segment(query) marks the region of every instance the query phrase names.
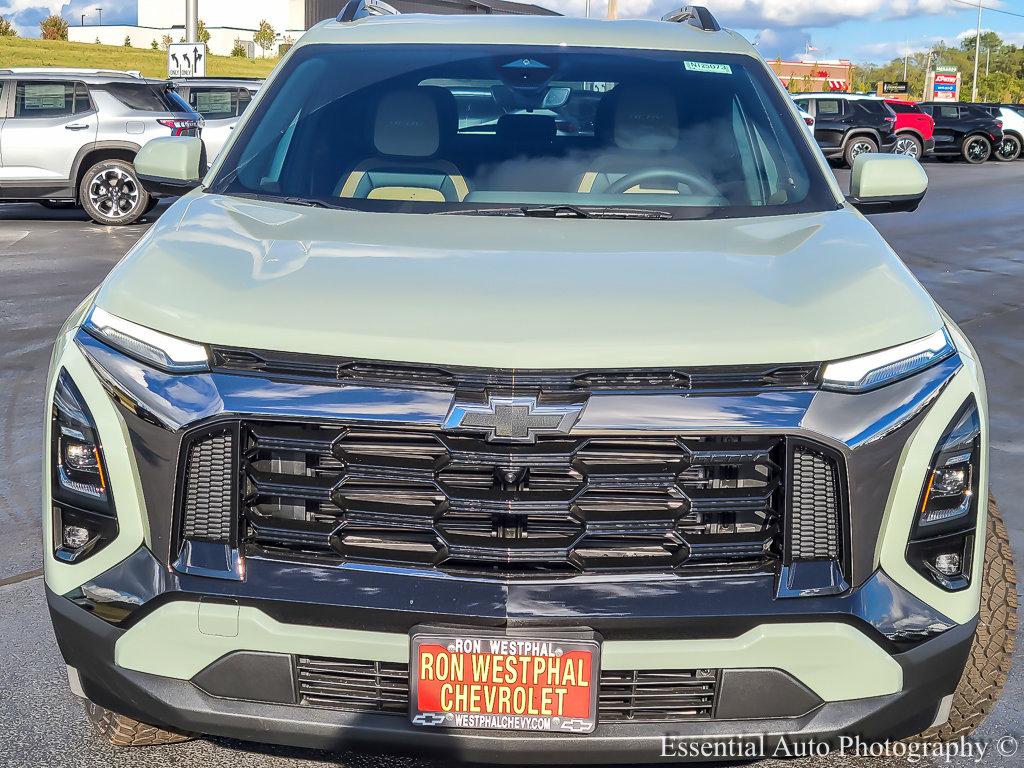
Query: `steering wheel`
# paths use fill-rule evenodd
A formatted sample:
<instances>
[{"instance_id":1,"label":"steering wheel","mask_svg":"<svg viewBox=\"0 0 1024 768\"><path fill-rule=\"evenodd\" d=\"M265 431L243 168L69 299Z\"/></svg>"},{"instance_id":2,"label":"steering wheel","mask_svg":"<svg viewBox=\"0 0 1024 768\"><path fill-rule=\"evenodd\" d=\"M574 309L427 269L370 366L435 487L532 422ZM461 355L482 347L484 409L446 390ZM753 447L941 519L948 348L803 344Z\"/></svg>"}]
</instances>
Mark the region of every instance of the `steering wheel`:
<instances>
[{"instance_id":1,"label":"steering wheel","mask_svg":"<svg viewBox=\"0 0 1024 768\"><path fill-rule=\"evenodd\" d=\"M621 194L634 187L652 180L669 180L687 185L693 192L713 196L717 196L721 193L709 180L693 172L678 169L658 168L652 168L631 173L610 184L605 193L610 194Z\"/></svg>"}]
</instances>

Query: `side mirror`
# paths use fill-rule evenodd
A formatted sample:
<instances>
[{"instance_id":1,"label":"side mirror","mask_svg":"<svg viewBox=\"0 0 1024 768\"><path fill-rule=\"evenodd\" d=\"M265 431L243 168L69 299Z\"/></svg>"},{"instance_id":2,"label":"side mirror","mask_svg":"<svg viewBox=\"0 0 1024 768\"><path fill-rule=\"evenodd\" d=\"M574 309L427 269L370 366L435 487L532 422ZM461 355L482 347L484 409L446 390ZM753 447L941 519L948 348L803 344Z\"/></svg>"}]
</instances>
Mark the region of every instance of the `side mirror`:
<instances>
[{"instance_id":1,"label":"side mirror","mask_svg":"<svg viewBox=\"0 0 1024 768\"><path fill-rule=\"evenodd\" d=\"M135 169L141 183L150 194L157 197L180 196L199 186L201 178L207 167L205 147L201 139L197 137L162 137L150 141L143 146L134 161Z\"/></svg>"},{"instance_id":2,"label":"side mirror","mask_svg":"<svg viewBox=\"0 0 1024 768\"><path fill-rule=\"evenodd\" d=\"M854 162L848 202L864 214L911 212L917 210L924 197L928 187L928 176L917 160L908 156L874 153L866 153L858 156Z\"/></svg>"}]
</instances>

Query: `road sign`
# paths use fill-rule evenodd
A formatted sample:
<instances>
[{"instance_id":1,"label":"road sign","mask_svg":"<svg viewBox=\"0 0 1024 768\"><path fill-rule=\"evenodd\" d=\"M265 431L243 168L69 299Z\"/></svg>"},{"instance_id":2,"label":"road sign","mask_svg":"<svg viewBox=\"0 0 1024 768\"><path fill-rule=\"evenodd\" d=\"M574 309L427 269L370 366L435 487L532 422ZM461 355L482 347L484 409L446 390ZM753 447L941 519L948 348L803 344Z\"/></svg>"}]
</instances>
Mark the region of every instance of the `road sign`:
<instances>
[{"instance_id":1,"label":"road sign","mask_svg":"<svg viewBox=\"0 0 1024 768\"><path fill-rule=\"evenodd\" d=\"M206 77L207 48L204 43L179 43L170 45L168 49L168 78Z\"/></svg>"},{"instance_id":2,"label":"road sign","mask_svg":"<svg viewBox=\"0 0 1024 768\"><path fill-rule=\"evenodd\" d=\"M909 94L909 83L906 81L884 81L880 83L881 88L880 93L884 95L887 94Z\"/></svg>"}]
</instances>

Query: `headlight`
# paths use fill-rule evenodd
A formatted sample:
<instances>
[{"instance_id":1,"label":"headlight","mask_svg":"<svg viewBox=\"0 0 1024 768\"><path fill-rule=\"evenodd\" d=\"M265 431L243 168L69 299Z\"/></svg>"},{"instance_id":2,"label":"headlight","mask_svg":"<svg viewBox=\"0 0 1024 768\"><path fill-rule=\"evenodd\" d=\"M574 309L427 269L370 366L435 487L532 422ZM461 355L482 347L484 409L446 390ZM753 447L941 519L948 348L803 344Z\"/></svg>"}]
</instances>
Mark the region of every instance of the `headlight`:
<instances>
[{"instance_id":1,"label":"headlight","mask_svg":"<svg viewBox=\"0 0 1024 768\"><path fill-rule=\"evenodd\" d=\"M57 379L52 408L51 431L51 489L55 556L66 562L76 562L96 552L116 537L118 530L101 447L94 422L79 391L67 371L62 369Z\"/></svg>"},{"instance_id":2,"label":"headlight","mask_svg":"<svg viewBox=\"0 0 1024 768\"><path fill-rule=\"evenodd\" d=\"M83 329L105 343L140 361L145 362L167 372L174 373L205 371L209 369L209 359L206 346L162 333L116 316L98 307L94 307L83 325Z\"/></svg>"},{"instance_id":3,"label":"headlight","mask_svg":"<svg viewBox=\"0 0 1024 768\"><path fill-rule=\"evenodd\" d=\"M953 355L956 351L947 331L943 328L927 337L859 357L828 363L823 371L823 388L852 392L861 392L871 390L910 376Z\"/></svg>"},{"instance_id":4,"label":"headlight","mask_svg":"<svg viewBox=\"0 0 1024 768\"><path fill-rule=\"evenodd\" d=\"M915 569L947 590L964 589L970 582L974 543L976 534L980 467L981 429L980 416L973 397L961 409L939 442L922 492L914 527L907 550L907 560Z\"/></svg>"}]
</instances>

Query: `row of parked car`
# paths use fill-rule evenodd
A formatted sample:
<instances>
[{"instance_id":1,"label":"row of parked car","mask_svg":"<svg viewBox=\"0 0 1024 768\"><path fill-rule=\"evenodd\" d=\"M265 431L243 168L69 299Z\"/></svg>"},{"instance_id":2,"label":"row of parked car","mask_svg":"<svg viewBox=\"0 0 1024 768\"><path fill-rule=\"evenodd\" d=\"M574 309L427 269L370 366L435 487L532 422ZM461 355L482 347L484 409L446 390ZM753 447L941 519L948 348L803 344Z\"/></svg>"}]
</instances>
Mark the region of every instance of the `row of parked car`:
<instances>
[{"instance_id":1,"label":"row of parked car","mask_svg":"<svg viewBox=\"0 0 1024 768\"><path fill-rule=\"evenodd\" d=\"M110 225L134 224L155 205L135 174L133 160L145 142L161 136L202 136L211 163L224 144L263 81L254 79L230 78L168 81L143 78L139 73L92 69L0 68L0 201L31 200L52 208L81 206L95 222Z\"/></svg>"},{"instance_id":2,"label":"row of parked car","mask_svg":"<svg viewBox=\"0 0 1024 768\"><path fill-rule=\"evenodd\" d=\"M254 78L215 78L167 81L142 78L138 72L103 70L39 68L0 69L0 201L32 200L53 208L81 206L96 223L121 226L139 221L155 204L136 176L132 160L146 142L160 136L201 136L211 164L263 82ZM1005 162L1018 159L1024 148L1024 113L1019 105L943 103L921 103L841 93L807 93L793 96L825 156L852 166L857 155L872 152L893 152L919 158L929 155L981 164L992 157Z\"/></svg>"},{"instance_id":3,"label":"row of parked car","mask_svg":"<svg viewBox=\"0 0 1024 768\"><path fill-rule=\"evenodd\" d=\"M919 158L931 155L950 160L960 158L971 164L983 163L992 158L1007 162L1019 159L1024 148L1024 106L1008 104L971 104L955 102L915 102L841 93L809 93L793 95L825 156L852 165L857 155L868 152L893 152Z\"/></svg>"}]
</instances>

